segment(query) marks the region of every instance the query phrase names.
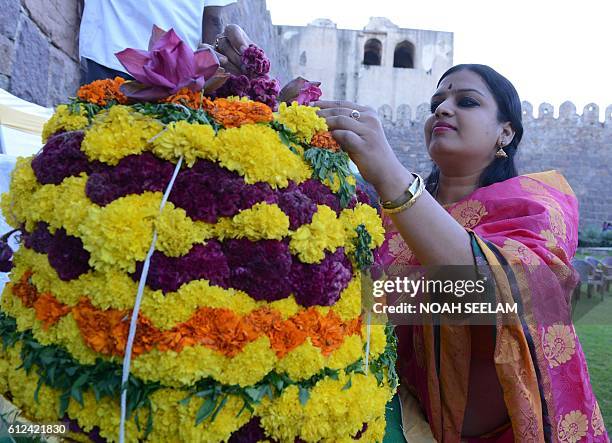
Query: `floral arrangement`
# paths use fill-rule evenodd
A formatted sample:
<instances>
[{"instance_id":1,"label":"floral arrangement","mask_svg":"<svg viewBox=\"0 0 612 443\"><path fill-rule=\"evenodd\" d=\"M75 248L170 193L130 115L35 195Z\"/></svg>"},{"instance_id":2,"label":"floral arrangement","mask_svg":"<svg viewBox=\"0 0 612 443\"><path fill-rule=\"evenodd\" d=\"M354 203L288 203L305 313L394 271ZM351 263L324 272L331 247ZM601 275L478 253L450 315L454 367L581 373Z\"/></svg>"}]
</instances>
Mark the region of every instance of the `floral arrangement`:
<instances>
[{"instance_id":1,"label":"floral arrangement","mask_svg":"<svg viewBox=\"0 0 612 443\"><path fill-rule=\"evenodd\" d=\"M385 236L380 218L357 187L346 157L309 101L319 98L318 84L299 78L280 91L277 80L269 78L270 64L262 50L253 45L243 52L244 77L223 74L213 52L191 52L173 31L155 30L148 51L126 50L117 55L136 80L108 79L83 86L69 104L59 106L44 128L44 149L34 157L18 159L9 193L2 195L1 208L8 222L21 231L21 248L11 257L4 237L0 242L0 268L13 272L0 301L0 389L34 421L64 421L81 439L118 441L121 391L127 397L125 432L128 441L253 442L382 441L385 427L385 406L396 390L395 340L391 329L361 322L361 271L370 265ZM128 354L128 374L120 364Z\"/></svg>"}]
</instances>

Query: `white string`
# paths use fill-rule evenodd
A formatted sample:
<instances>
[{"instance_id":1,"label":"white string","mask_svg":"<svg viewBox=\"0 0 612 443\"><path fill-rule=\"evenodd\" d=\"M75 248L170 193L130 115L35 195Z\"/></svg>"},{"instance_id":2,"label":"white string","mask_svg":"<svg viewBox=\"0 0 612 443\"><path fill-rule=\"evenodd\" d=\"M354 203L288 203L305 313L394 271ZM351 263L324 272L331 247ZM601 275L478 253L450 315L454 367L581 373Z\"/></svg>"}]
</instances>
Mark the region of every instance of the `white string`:
<instances>
[{"instance_id":1,"label":"white string","mask_svg":"<svg viewBox=\"0 0 612 443\"><path fill-rule=\"evenodd\" d=\"M120 432L119 439L120 443L124 443L125 439L125 425L127 409L127 383L129 376L130 370L132 349L135 337L138 315L148 273L151 258L154 252L157 239L157 232L154 228L153 238L144 263L139 282L138 289L132 313L122 370ZM166 203L175 181L183 161L183 156L181 156L178 161L173 174L162 199L160 206L160 214Z\"/></svg>"},{"instance_id":2,"label":"white string","mask_svg":"<svg viewBox=\"0 0 612 443\"><path fill-rule=\"evenodd\" d=\"M366 329L366 349L365 354L366 352L365 361L365 370L366 374L368 374L369 362L370 346L371 336L371 313L368 309L367 316L366 322L367 320Z\"/></svg>"}]
</instances>

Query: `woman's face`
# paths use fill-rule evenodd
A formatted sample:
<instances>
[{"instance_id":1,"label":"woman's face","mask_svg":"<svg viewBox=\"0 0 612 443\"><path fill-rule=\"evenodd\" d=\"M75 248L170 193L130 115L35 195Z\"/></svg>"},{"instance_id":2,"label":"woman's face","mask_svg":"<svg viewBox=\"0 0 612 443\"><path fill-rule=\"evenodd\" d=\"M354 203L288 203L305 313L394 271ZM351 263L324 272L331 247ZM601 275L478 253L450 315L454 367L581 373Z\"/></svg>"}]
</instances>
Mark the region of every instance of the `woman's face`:
<instances>
[{"instance_id":1,"label":"woman's face","mask_svg":"<svg viewBox=\"0 0 612 443\"><path fill-rule=\"evenodd\" d=\"M501 139L504 145L509 144L514 134L509 123L499 123L497 118L498 108L493 95L479 75L469 70L463 70L452 73L443 79L431 100L432 113L425 123L425 141L430 156L446 176L457 176L475 173L485 168L494 158L497 142Z\"/></svg>"}]
</instances>

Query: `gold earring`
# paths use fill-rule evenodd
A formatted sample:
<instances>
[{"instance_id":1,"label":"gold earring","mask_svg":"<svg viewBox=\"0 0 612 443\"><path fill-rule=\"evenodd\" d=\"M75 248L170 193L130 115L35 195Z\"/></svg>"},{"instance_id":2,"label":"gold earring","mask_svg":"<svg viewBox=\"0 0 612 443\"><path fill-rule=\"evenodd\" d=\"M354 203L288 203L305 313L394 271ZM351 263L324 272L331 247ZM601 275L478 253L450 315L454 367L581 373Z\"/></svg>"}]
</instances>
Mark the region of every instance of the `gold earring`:
<instances>
[{"instance_id":1,"label":"gold earring","mask_svg":"<svg viewBox=\"0 0 612 443\"><path fill-rule=\"evenodd\" d=\"M507 154L501 146L496 152L495 155L496 158L507 158L508 156Z\"/></svg>"},{"instance_id":2,"label":"gold earring","mask_svg":"<svg viewBox=\"0 0 612 443\"><path fill-rule=\"evenodd\" d=\"M497 158L506 158L508 157L507 153L503 150L504 145L504 141L501 139L500 139L497 144L497 147L500 148L496 151L495 156Z\"/></svg>"}]
</instances>

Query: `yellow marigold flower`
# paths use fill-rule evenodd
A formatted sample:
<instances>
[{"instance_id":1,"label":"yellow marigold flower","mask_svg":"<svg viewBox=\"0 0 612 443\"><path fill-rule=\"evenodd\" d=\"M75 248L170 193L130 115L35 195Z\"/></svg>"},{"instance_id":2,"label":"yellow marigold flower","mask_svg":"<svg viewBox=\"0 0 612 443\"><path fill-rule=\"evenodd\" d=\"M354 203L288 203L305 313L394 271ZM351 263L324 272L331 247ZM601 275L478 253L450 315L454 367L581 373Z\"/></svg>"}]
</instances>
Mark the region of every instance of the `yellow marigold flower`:
<instances>
[{"instance_id":1,"label":"yellow marigold flower","mask_svg":"<svg viewBox=\"0 0 612 443\"><path fill-rule=\"evenodd\" d=\"M222 233L218 228L217 232L220 237L241 238L245 237L253 241L264 239L273 239L280 240L289 234L289 217L281 210L277 204L269 204L264 202L260 202L247 209L241 211L231 219L231 226L226 226Z\"/></svg>"},{"instance_id":2,"label":"yellow marigold flower","mask_svg":"<svg viewBox=\"0 0 612 443\"><path fill-rule=\"evenodd\" d=\"M219 375L218 380L227 384L237 384L243 387L248 387L260 381L271 371L273 370L278 359L270 344L268 337L262 337L246 345L243 351L233 358L228 359L223 372ZM322 369L318 367L317 372Z\"/></svg>"},{"instance_id":3,"label":"yellow marigold flower","mask_svg":"<svg viewBox=\"0 0 612 443\"><path fill-rule=\"evenodd\" d=\"M361 440L366 441L377 441L375 442L383 441L386 431L386 419L384 415L383 415L369 422L366 430L361 436Z\"/></svg>"},{"instance_id":4,"label":"yellow marigold flower","mask_svg":"<svg viewBox=\"0 0 612 443\"><path fill-rule=\"evenodd\" d=\"M279 311L281 317L285 320L292 316L296 315L303 307L299 306L294 298L295 297L291 296L286 298L274 301L267 304L271 309ZM267 302L260 302L262 306Z\"/></svg>"},{"instance_id":5,"label":"yellow marigold flower","mask_svg":"<svg viewBox=\"0 0 612 443\"><path fill-rule=\"evenodd\" d=\"M10 368L8 375L8 380L14 404L21 407L27 406L28 415L32 416L41 421L50 421L57 422L58 418L57 415L59 408L59 392L50 388L43 384L40 388L39 393L39 402L35 400L35 393L37 389L38 375L35 371L31 371L29 375L23 368L15 369L21 365L22 361L20 356L21 344L19 343L12 347L7 349L6 353Z\"/></svg>"},{"instance_id":6,"label":"yellow marigold flower","mask_svg":"<svg viewBox=\"0 0 612 443\"><path fill-rule=\"evenodd\" d=\"M30 210L30 200L33 193L41 186L38 182L31 166L32 157L25 158L19 157L11 174L11 180L9 192L2 194L1 206L2 212L7 222L12 226L16 227L25 222Z\"/></svg>"},{"instance_id":7,"label":"yellow marigold flower","mask_svg":"<svg viewBox=\"0 0 612 443\"><path fill-rule=\"evenodd\" d=\"M325 365L325 359L319 349L312 344L310 337L308 337L305 342L296 348L288 352L276 365L279 372L286 372L289 377L294 380L298 380L307 379L321 370Z\"/></svg>"},{"instance_id":8,"label":"yellow marigold flower","mask_svg":"<svg viewBox=\"0 0 612 443\"><path fill-rule=\"evenodd\" d=\"M45 221L54 229L64 228L69 235L78 235L79 229L90 210L99 207L90 201L86 195L85 190L88 177L84 172L79 177L66 177L61 184L57 185L50 184L41 186L32 196L30 207L29 219L33 221Z\"/></svg>"},{"instance_id":9,"label":"yellow marigold flower","mask_svg":"<svg viewBox=\"0 0 612 443\"><path fill-rule=\"evenodd\" d=\"M196 124L192 124L185 121L171 122L165 129L163 133L157 137L152 142L152 147L153 151L157 156L170 161L176 162L181 155L186 163L190 168L198 158L202 158L212 160L216 160L217 156L217 151L215 143L215 131L210 125Z\"/></svg>"},{"instance_id":10,"label":"yellow marigold flower","mask_svg":"<svg viewBox=\"0 0 612 443\"><path fill-rule=\"evenodd\" d=\"M131 273L135 271L135 262L144 260L152 240L153 234L154 221L158 214L162 196L159 192L154 193L146 192L141 195L130 195L117 199L104 207L91 210L80 228L81 237L84 248L90 252L90 264L98 270L105 270L111 267L116 267Z\"/></svg>"},{"instance_id":11,"label":"yellow marigold flower","mask_svg":"<svg viewBox=\"0 0 612 443\"><path fill-rule=\"evenodd\" d=\"M114 166L123 158L129 155L141 153L146 150L149 140L156 135L163 129L163 125L154 119L134 111L126 106L117 105L106 111L99 113L94 119L91 127L87 130L80 149L88 156L89 160L97 160Z\"/></svg>"},{"instance_id":12,"label":"yellow marigold flower","mask_svg":"<svg viewBox=\"0 0 612 443\"><path fill-rule=\"evenodd\" d=\"M380 417L384 417L386 404L394 393L386 386L378 386L376 378L372 375L353 374L347 375L341 370L337 380L327 377L316 384L310 391L310 396L305 405L300 404L298 387L292 386L287 388L279 398L271 402L264 403L260 412L261 422L268 435L272 435L282 441L291 441L297 437L310 441L343 441L348 436L355 435L362 427L364 422L370 422Z\"/></svg>"},{"instance_id":13,"label":"yellow marigold flower","mask_svg":"<svg viewBox=\"0 0 612 443\"><path fill-rule=\"evenodd\" d=\"M246 182L252 184L260 181L268 183L275 188L288 186L288 180L292 180L297 183L301 183L310 177L312 173L306 162L300 157L289 150L281 141L277 132L268 126L255 124L248 124L235 128L231 128L219 131L217 138L218 159L221 165L230 170L235 171L244 176Z\"/></svg>"},{"instance_id":14,"label":"yellow marigold flower","mask_svg":"<svg viewBox=\"0 0 612 443\"><path fill-rule=\"evenodd\" d=\"M336 214L332 209L325 205L318 205L318 210L313 216L311 223L299 227L297 231L291 235L290 248L291 252L298 255L299 259L305 263L319 263L325 256L325 250L332 252L345 243L345 235L342 223L337 219Z\"/></svg>"},{"instance_id":15,"label":"yellow marigold flower","mask_svg":"<svg viewBox=\"0 0 612 443\"><path fill-rule=\"evenodd\" d=\"M195 223L187 216L186 211L181 208L176 208L171 202L167 202L160 215L155 222L155 228L157 229L158 237L156 245L156 249L163 252L168 256L177 257L187 254L194 244L204 242L204 240L212 236L212 230L209 225L202 223Z\"/></svg>"},{"instance_id":16,"label":"yellow marigold flower","mask_svg":"<svg viewBox=\"0 0 612 443\"><path fill-rule=\"evenodd\" d=\"M85 109L80 107L80 114L73 114L69 109L67 105L59 105L56 109L56 111L52 117L44 124L42 135L42 140L44 144L50 136L61 130L69 131L73 131L85 128L89 123Z\"/></svg>"},{"instance_id":17,"label":"yellow marigold flower","mask_svg":"<svg viewBox=\"0 0 612 443\"><path fill-rule=\"evenodd\" d=\"M387 337L385 331L385 324L370 324L370 359L375 359L382 354L385 350L387 342ZM362 327L362 331L363 343L365 347L367 336L367 325L364 324Z\"/></svg>"},{"instance_id":18,"label":"yellow marigold flower","mask_svg":"<svg viewBox=\"0 0 612 443\"><path fill-rule=\"evenodd\" d=\"M341 183L339 177L337 173L333 173L333 181L331 181L327 178L322 181L322 183L328 187L332 192L336 193L339 191ZM351 175L346 178L347 183L353 186L357 185L356 184L356 180L354 176L352 175Z\"/></svg>"},{"instance_id":19,"label":"yellow marigold flower","mask_svg":"<svg viewBox=\"0 0 612 443\"><path fill-rule=\"evenodd\" d=\"M276 118L276 120L282 124L294 133L298 139L308 144L315 133L320 132L327 131L328 127L324 119L315 114L321 108L299 105L294 101L289 107L286 103L281 103Z\"/></svg>"},{"instance_id":20,"label":"yellow marigold flower","mask_svg":"<svg viewBox=\"0 0 612 443\"><path fill-rule=\"evenodd\" d=\"M371 237L370 248L373 249L381 245L384 241L385 232L382 221L375 208L365 204L359 203L352 209L346 209L342 211L339 218L345 227L347 242L345 246L347 252L354 251L354 246L353 241L357 236L355 229L361 224L363 224Z\"/></svg>"},{"instance_id":21,"label":"yellow marigold flower","mask_svg":"<svg viewBox=\"0 0 612 443\"><path fill-rule=\"evenodd\" d=\"M332 307L316 307L325 316L329 310L333 310L343 321L347 321L359 316L361 312L361 273L356 273L350 281L346 288L341 293L340 298Z\"/></svg>"},{"instance_id":22,"label":"yellow marigold flower","mask_svg":"<svg viewBox=\"0 0 612 443\"><path fill-rule=\"evenodd\" d=\"M335 369L343 369L358 360L362 356L364 343L359 335L352 335L345 338L341 346L328 357L325 366Z\"/></svg>"}]
</instances>

